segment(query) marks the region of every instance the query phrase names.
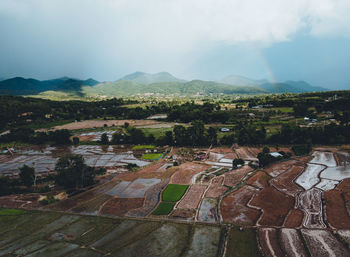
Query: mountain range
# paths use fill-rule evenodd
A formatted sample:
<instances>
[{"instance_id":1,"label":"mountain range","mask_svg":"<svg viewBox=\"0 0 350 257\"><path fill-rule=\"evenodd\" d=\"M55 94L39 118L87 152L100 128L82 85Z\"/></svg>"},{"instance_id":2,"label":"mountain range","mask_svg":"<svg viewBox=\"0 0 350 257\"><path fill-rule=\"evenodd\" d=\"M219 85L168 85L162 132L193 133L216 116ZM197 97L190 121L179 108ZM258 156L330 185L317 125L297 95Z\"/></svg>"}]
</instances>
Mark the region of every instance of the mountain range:
<instances>
[{"instance_id":1,"label":"mountain range","mask_svg":"<svg viewBox=\"0 0 350 257\"><path fill-rule=\"evenodd\" d=\"M240 76L232 75L217 81L192 80L188 81L177 78L166 72L151 74L140 72L135 72L112 82L100 82L93 79L82 80L66 77L50 80L46 80L26 79L21 77L17 77L0 81L0 94L15 95L35 95L45 98L51 96L58 96L62 98L67 96L74 97L121 97L137 95L150 95L154 94L171 95L182 95L186 96L195 95L223 94L227 95L238 94L256 94L279 93L295 93L319 91L325 91L326 89L319 87L315 87L304 81L288 81L275 83L271 83L266 80L255 80Z\"/></svg>"}]
</instances>

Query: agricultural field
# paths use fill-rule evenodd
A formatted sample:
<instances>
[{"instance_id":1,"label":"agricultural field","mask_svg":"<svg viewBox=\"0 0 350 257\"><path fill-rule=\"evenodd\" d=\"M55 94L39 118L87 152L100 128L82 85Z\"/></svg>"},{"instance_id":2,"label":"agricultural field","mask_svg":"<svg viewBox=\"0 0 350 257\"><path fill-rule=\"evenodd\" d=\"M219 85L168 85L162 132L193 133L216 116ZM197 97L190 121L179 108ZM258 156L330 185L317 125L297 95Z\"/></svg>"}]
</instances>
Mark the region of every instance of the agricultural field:
<instances>
[{"instance_id":1,"label":"agricultural field","mask_svg":"<svg viewBox=\"0 0 350 257\"><path fill-rule=\"evenodd\" d=\"M115 219L92 216L84 216L51 212L26 211L26 213L16 211L0 210L0 256L126 256L214 256L222 252L226 242L219 239L224 228L217 226L195 225L167 222Z\"/></svg>"},{"instance_id":2,"label":"agricultural field","mask_svg":"<svg viewBox=\"0 0 350 257\"><path fill-rule=\"evenodd\" d=\"M50 129L53 130L58 130L62 129L75 130L87 129L103 127L123 126L125 123L129 123L131 126L135 126L137 127L142 126L157 125L160 123L159 122L152 120L84 120L86 121L72 122L67 124L55 126Z\"/></svg>"},{"instance_id":3,"label":"agricultural field","mask_svg":"<svg viewBox=\"0 0 350 257\"><path fill-rule=\"evenodd\" d=\"M0 154L0 174L5 175L17 175L18 171L18 168L24 165L34 167L38 174L46 174L54 171L54 168L58 158L68 153L77 154L81 154L84 158L86 164L93 167L103 167L112 170L117 170L129 164L135 164L140 167L146 166L150 164L152 160L160 158L163 153L152 154L148 156L144 149L138 149L132 150L132 148L126 148L118 146L78 145L80 146L60 147L24 147L16 149L13 156L12 155ZM144 155L149 158L140 158Z\"/></svg>"},{"instance_id":4,"label":"agricultural field","mask_svg":"<svg viewBox=\"0 0 350 257\"><path fill-rule=\"evenodd\" d=\"M62 222L80 223L85 224L81 219L75 220L76 215L92 215L99 219L113 220L122 231L113 228L104 230L105 235L92 243L93 237L89 237L89 245L85 240L78 241L76 234L72 238L60 234L44 239L39 238L33 247L29 238L27 251L47 253L65 244L67 253L77 254L84 242L84 253L94 256L91 251L96 251L101 254L122 252L124 256L135 256L141 252L137 249L151 240L163 241L170 237L169 232L179 236L179 241L172 244L186 244L179 252L171 245L167 248L150 247L143 255L175 256L197 256L205 251L204 256L310 256L350 256L348 242L350 242L350 217L348 211L350 207L350 172L347 155L335 149L317 149L309 156L298 157L293 155L290 159L277 162L264 168L253 168L246 164L234 170L227 165L235 158L240 157L247 163L256 161L256 154L261 149L249 147L200 149L192 151L193 160L188 161L188 153L181 149L172 149L166 156L162 156L157 160L149 160L137 171L126 171L121 164L126 163L146 162L142 157L151 146L141 145L133 149L119 148L115 146L85 146L71 147L70 152L83 154L88 164L111 169L119 169L114 173L109 173L103 182L81 193L66 197L57 202L44 206L40 205L36 194L8 196L0 197L0 206L7 208L22 208L25 213L6 210L0 210L0 216L13 217L31 215L33 209L40 209L49 214L51 210L70 214ZM56 148L24 149L16 153L16 158L25 158L33 156L59 156L61 151ZM141 230L137 240L133 240L133 232L125 238L119 237L135 226ZM179 166L173 166L172 157L175 153L181 161ZM14 246L1 253L15 253L18 249ZM187 159L180 159L182 153L186 153ZM57 238L63 238L64 242L56 242ZM141 235L151 235L147 239ZM212 244L204 243L210 239ZM112 244L113 238L119 238ZM131 250L127 253L127 244ZM54 240L53 247L50 240Z\"/></svg>"}]
</instances>

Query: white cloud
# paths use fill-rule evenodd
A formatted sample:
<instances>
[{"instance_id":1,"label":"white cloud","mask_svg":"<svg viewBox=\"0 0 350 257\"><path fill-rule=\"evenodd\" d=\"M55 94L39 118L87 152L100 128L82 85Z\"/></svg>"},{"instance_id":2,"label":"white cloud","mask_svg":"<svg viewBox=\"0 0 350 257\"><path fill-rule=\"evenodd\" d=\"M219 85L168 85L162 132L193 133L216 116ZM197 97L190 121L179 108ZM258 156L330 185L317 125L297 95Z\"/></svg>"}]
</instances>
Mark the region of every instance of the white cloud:
<instances>
[{"instance_id":1,"label":"white cloud","mask_svg":"<svg viewBox=\"0 0 350 257\"><path fill-rule=\"evenodd\" d=\"M290 40L299 31L306 28L314 36L348 36L350 31L350 0L344 0L0 0L0 32L3 42L1 55L10 48L13 41L22 54L29 50L25 47L32 46L32 54L46 55L48 59L56 58L55 54L79 57L85 62L104 62L112 65L114 69L125 69L124 65L133 64L134 69L153 69L186 68L185 59L190 63L190 56L197 52L206 45L219 42L226 44L252 43L263 46L278 42Z\"/></svg>"}]
</instances>

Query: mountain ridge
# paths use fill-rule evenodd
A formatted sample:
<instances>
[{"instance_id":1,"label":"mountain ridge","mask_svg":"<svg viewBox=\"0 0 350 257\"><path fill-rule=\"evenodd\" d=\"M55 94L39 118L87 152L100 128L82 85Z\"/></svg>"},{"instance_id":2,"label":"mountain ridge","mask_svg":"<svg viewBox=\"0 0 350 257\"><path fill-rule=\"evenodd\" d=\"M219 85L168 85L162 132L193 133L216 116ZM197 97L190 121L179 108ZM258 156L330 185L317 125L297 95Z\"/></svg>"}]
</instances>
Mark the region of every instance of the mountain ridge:
<instances>
[{"instance_id":1,"label":"mountain ridge","mask_svg":"<svg viewBox=\"0 0 350 257\"><path fill-rule=\"evenodd\" d=\"M328 89L313 86L304 81L291 81L271 83L266 80L254 80L242 76L234 75L228 76L218 81L192 80L188 81L177 78L166 71L152 74L141 72L136 72L127 75L118 80L109 82L100 82L91 78L84 80L66 77L42 81L30 78L16 77L0 81L0 94L17 95L36 95L41 96L53 94L60 95L68 94L73 96L82 97L98 97L105 96L116 97L120 96L124 97L143 94L182 95L199 95L222 94L226 95L239 94L257 94L280 93L298 93L318 91L324 91Z\"/></svg>"}]
</instances>

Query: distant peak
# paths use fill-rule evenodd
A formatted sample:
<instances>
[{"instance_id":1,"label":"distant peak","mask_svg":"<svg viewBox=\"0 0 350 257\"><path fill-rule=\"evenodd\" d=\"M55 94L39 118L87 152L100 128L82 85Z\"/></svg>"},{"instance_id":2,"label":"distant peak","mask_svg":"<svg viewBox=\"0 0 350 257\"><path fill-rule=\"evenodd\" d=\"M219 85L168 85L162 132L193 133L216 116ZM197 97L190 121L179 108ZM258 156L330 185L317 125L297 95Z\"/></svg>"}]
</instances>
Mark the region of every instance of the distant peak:
<instances>
[{"instance_id":1,"label":"distant peak","mask_svg":"<svg viewBox=\"0 0 350 257\"><path fill-rule=\"evenodd\" d=\"M169 72L165 72L165 71L152 74L138 71L133 73L132 73L125 76L120 79L121 80L125 80L135 82L141 84L163 83L166 82L184 82L186 81L175 77L171 74Z\"/></svg>"},{"instance_id":2,"label":"distant peak","mask_svg":"<svg viewBox=\"0 0 350 257\"><path fill-rule=\"evenodd\" d=\"M159 72L154 75L163 75L174 76L168 72L162 71L164 72Z\"/></svg>"}]
</instances>

